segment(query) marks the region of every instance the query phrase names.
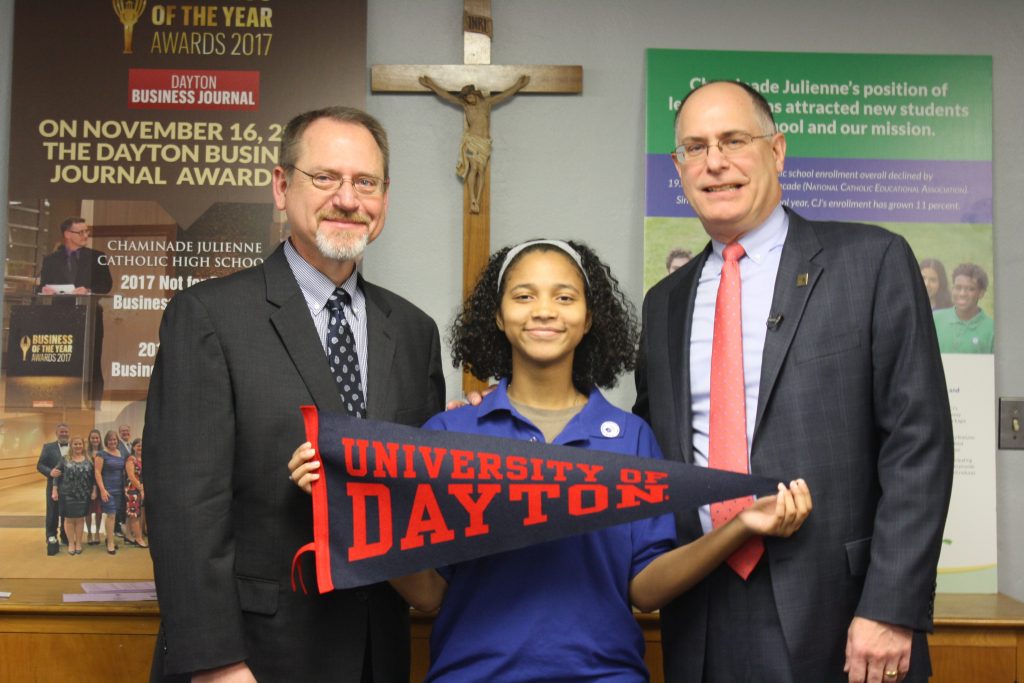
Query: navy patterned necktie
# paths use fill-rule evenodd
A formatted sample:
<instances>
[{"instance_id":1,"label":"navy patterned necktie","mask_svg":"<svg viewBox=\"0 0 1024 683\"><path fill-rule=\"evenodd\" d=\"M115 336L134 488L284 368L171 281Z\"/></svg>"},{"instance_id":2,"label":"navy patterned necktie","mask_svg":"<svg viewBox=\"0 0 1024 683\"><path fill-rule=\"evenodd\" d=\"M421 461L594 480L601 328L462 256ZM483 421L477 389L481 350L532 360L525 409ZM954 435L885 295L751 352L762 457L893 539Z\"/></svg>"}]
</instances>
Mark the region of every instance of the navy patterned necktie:
<instances>
[{"instance_id":1,"label":"navy patterned necktie","mask_svg":"<svg viewBox=\"0 0 1024 683\"><path fill-rule=\"evenodd\" d=\"M327 352L330 369L335 379L337 388L348 414L354 417L361 418L365 416L366 408L361 382L361 374L354 336L344 313L344 307L352 305L350 295L339 286L327 301L330 318L327 333Z\"/></svg>"}]
</instances>

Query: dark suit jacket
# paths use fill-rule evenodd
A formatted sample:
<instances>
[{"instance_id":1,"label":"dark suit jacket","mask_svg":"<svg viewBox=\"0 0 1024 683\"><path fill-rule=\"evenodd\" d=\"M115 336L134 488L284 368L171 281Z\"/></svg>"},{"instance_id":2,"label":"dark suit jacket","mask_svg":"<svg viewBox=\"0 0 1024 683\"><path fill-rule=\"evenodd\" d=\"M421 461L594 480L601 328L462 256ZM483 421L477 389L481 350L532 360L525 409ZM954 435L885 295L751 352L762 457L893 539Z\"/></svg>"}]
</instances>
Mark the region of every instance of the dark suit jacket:
<instances>
[{"instance_id":1,"label":"dark suit jacket","mask_svg":"<svg viewBox=\"0 0 1024 683\"><path fill-rule=\"evenodd\" d=\"M99 263L98 259L104 253L85 247L79 249L76 268L72 271L68 266L67 253L63 247L58 247L54 252L44 257L40 273L40 285L61 284L73 284L77 287L86 287L96 294L105 294L110 292L112 288L112 279L110 270L108 265Z\"/></svg>"},{"instance_id":2,"label":"dark suit jacket","mask_svg":"<svg viewBox=\"0 0 1024 683\"><path fill-rule=\"evenodd\" d=\"M37 462L37 470L47 478L46 495L49 502L54 480L50 475L51 470L56 467L60 467L63 470L64 459L60 451L59 443L56 441L44 444Z\"/></svg>"},{"instance_id":3,"label":"dark suit jacket","mask_svg":"<svg viewBox=\"0 0 1024 683\"><path fill-rule=\"evenodd\" d=\"M811 489L815 508L804 525L791 539L765 539L773 589L796 681L841 681L847 628L854 614L916 629L912 652L912 680L929 670L925 631L931 630L936 567L952 482L952 431L945 381L932 318L915 257L903 238L871 225L809 222L789 211L789 230L781 258L771 311L784 317L776 329L767 331L751 457L752 472L786 481L803 476ZM711 245L700 256L652 288L645 299L635 412L649 420L667 458L693 462L689 371L689 336L697 284ZM704 582L662 610L667 681L701 681L709 593ZM677 516L681 544L700 536L701 529L696 511Z\"/></svg>"},{"instance_id":4,"label":"dark suit jacket","mask_svg":"<svg viewBox=\"0 0 1024 683\"><path fill-rule=\"evenodd\" d=\"M312 539L311 499L288 479L286 464L295 448L305 440L299 406L312 404L324 410L344 412L307 305L280 247L260 266L191 287L177 294L165 311L161 327L161 345L150 385L145 423L147 507L155 574L163 624L153 668L154 676L206 669L245 659L259 681L359 681L368 634L371 639L375 682L407 681L409 661L408 607L387 584L323 595L292 593L289 567L296 549ZM368 360L368 418L418 426L443 407L444 393L438 330L433 321L409 302L381 288L362 281L367 304Z\"/></svg>"}]
</instances>

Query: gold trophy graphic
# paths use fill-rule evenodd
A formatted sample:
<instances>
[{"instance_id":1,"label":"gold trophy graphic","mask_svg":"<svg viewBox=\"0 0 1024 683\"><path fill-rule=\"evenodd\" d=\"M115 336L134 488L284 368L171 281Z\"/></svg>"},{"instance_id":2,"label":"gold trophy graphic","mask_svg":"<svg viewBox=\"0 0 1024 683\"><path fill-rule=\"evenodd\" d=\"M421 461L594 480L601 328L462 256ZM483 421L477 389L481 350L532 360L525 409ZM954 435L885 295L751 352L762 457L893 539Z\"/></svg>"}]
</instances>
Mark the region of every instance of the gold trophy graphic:
<instances>
[{"instance_id":1,"label":"gold trophy graphic","mask_svg":"<svg viewBox=\"0 0 1024 683\"><path fill-rule=\"evenodd\" d=\"M146 0L112 0L113 8L115 13L122 24L124 29L124 45L123 54L133 54L132 43L134 26L142 15L146 5Z\"/></svg>"},{"instance_id":2,"label":"gold trophy graphic","mask_svg":"<svg viewBox=\"0 0 1024 683\"><path fill-rule=\"evenodd\" d=\"M22 351L23 357L23 362L27 362L27 354L31 346L31 338L27 335L21 338L20 343L20 347Z\"/></svg>"}]
</instances>

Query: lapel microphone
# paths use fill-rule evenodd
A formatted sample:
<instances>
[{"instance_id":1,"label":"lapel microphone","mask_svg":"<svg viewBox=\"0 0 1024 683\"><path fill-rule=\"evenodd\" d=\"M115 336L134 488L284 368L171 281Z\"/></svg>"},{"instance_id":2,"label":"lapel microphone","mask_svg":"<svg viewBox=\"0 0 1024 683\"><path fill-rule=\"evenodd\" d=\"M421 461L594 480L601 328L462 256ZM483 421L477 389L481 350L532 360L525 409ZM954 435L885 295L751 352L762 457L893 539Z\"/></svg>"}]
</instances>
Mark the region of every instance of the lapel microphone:
<instances>
[{"instance_id":1,"label":"lapel microphone","mask_svg":"<svg viewBox=\"0 0 1024 683\"><path fill-rule=\"evenodd\" d=\"M766 322L767 328L772 331L778 330L782 322L784 317L781 312L777 312L770 315Z\"/></svg>"}]
</instances>

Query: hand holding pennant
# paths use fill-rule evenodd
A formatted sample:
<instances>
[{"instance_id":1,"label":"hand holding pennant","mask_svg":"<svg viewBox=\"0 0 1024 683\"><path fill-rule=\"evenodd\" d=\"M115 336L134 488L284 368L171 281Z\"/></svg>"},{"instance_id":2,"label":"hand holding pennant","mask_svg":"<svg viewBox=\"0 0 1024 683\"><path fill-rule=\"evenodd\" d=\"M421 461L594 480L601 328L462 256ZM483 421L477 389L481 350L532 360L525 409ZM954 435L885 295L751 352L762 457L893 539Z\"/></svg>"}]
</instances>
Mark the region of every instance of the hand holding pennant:
<instances>
[{"instance_id":1,"label":"hand holding pennant","mask_svg":"<svg viewBox=\"0 0 1024 683\"><path fill-rule=\"evenodd\" d=\"M302 407L308 440L317 448L321 477L312 483L314 540L296 553L293 572L301 554L314 550L318 591L324 592L370 584L391 578L657 515L694 509L708 503L751 495L774 495L777 481L661 460L493 437L424 430L330 413Z\"/></svg>"}]
</instances>

